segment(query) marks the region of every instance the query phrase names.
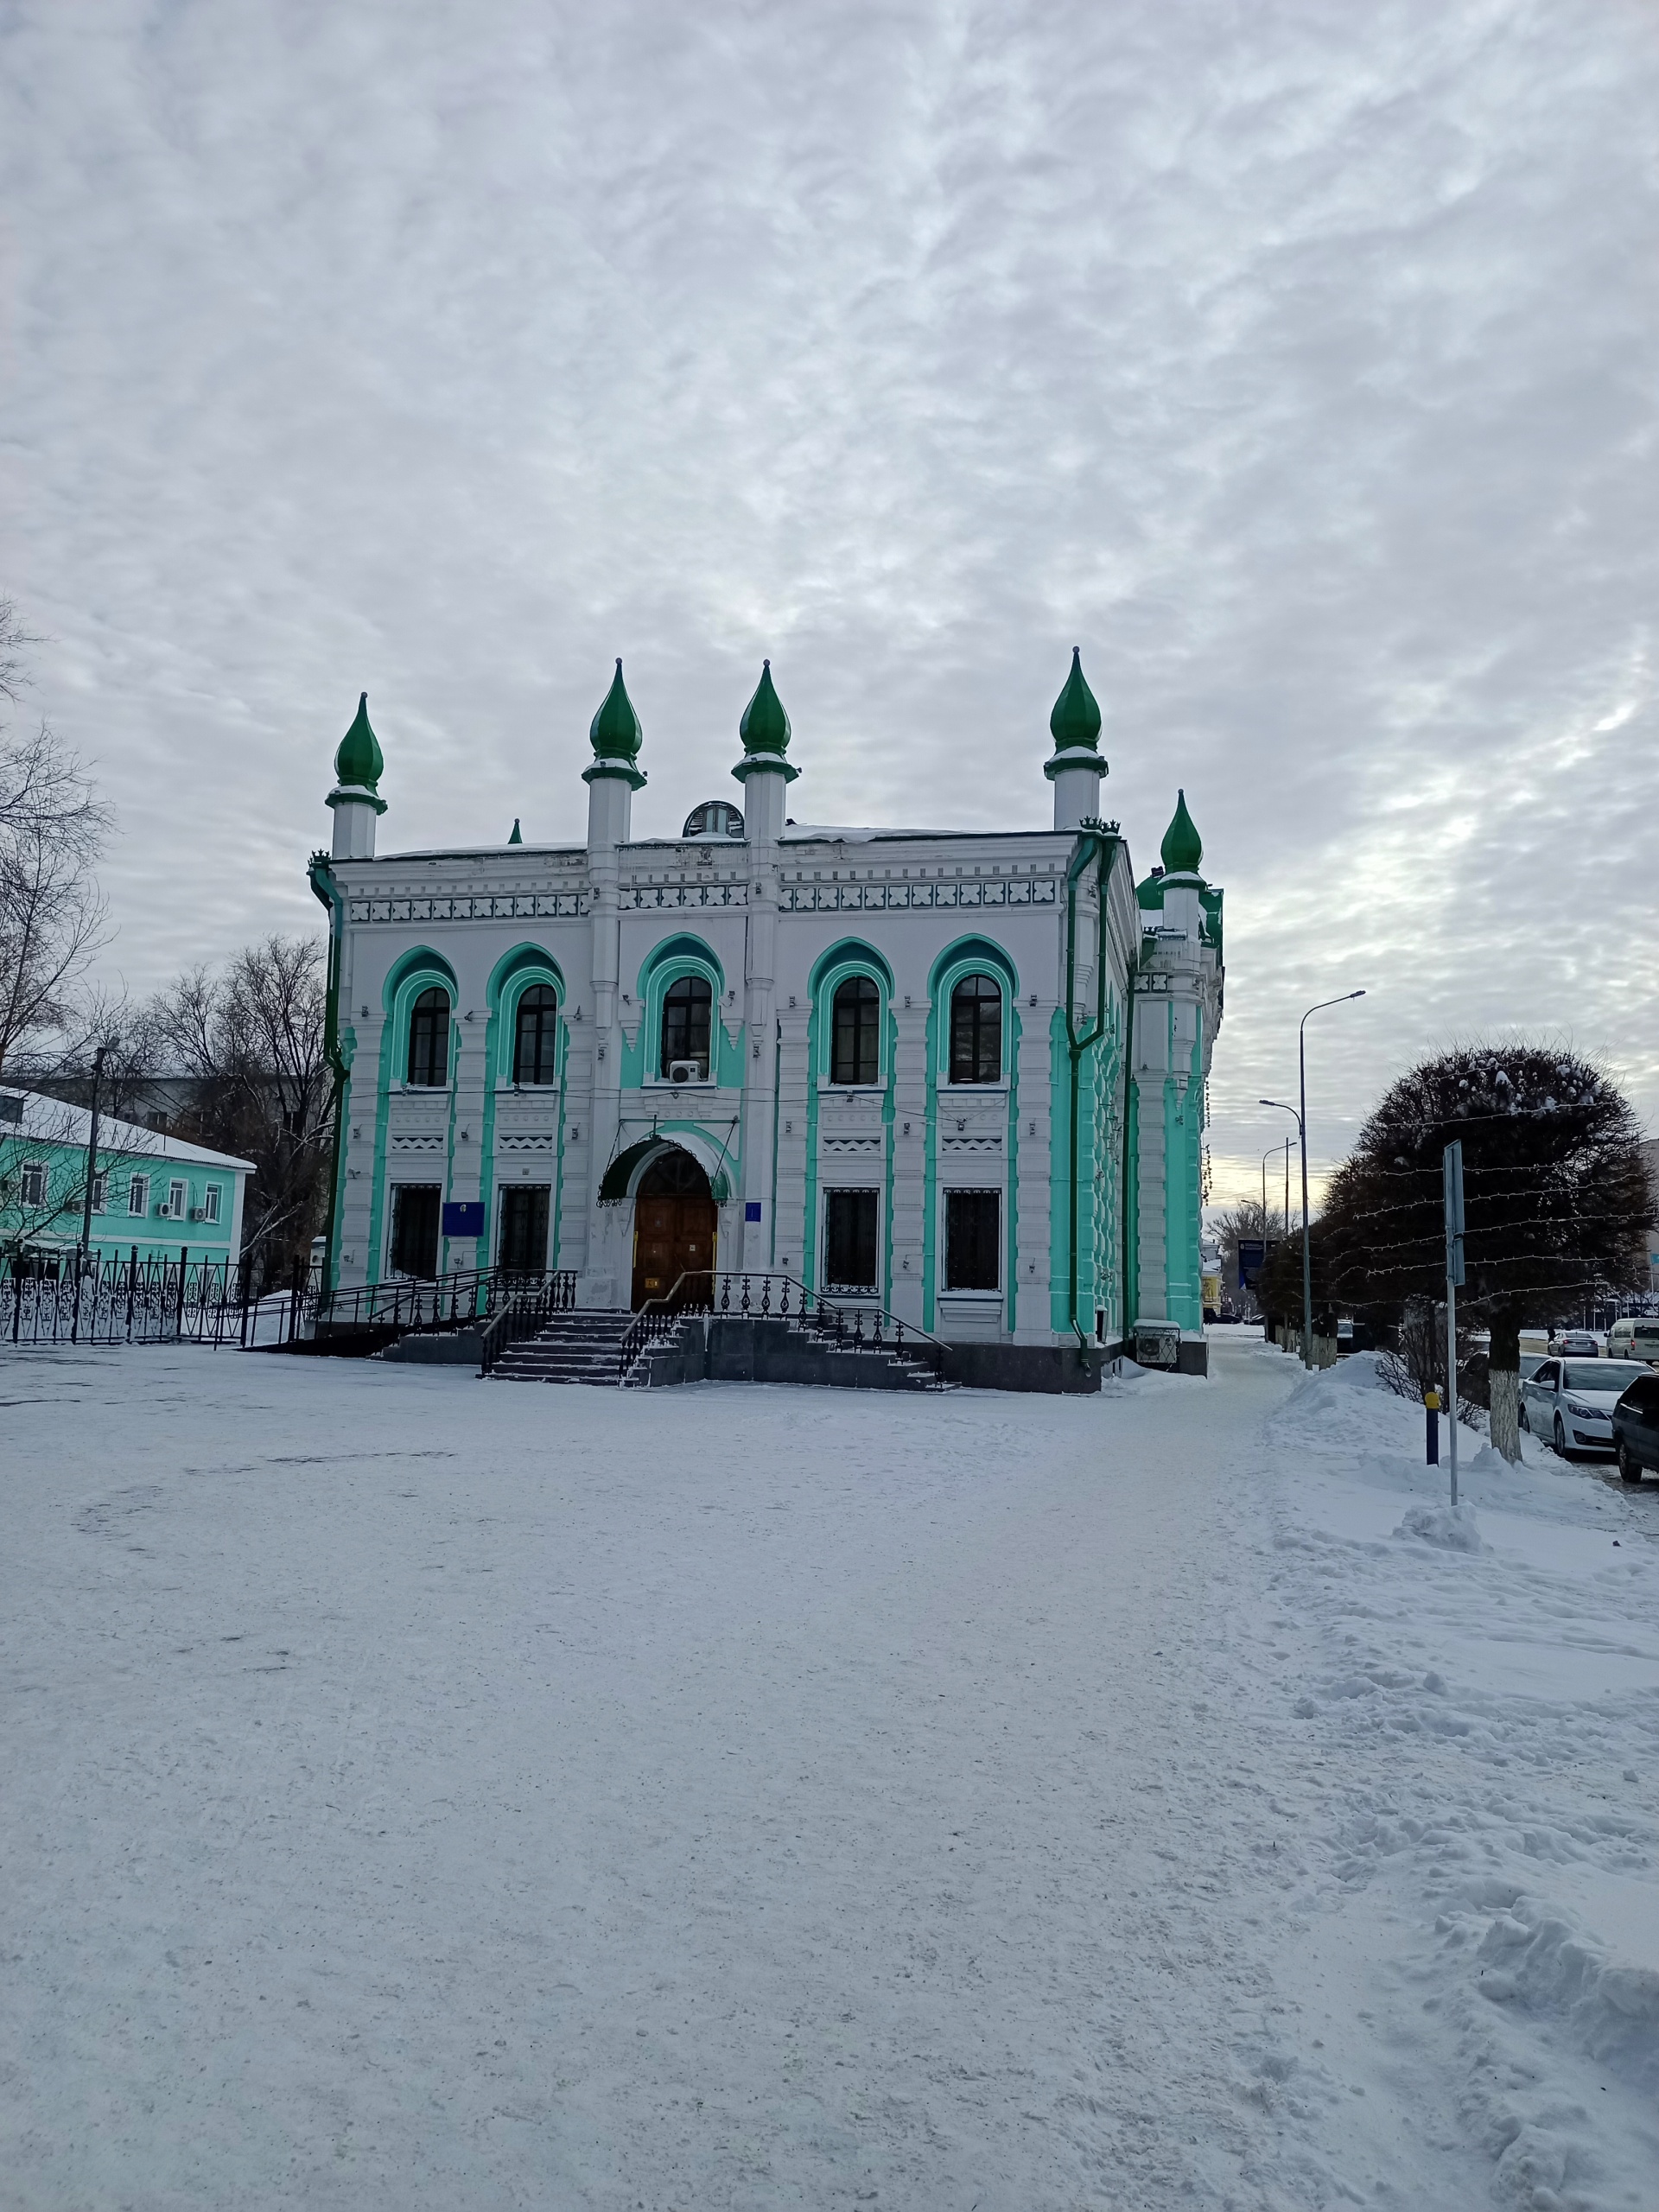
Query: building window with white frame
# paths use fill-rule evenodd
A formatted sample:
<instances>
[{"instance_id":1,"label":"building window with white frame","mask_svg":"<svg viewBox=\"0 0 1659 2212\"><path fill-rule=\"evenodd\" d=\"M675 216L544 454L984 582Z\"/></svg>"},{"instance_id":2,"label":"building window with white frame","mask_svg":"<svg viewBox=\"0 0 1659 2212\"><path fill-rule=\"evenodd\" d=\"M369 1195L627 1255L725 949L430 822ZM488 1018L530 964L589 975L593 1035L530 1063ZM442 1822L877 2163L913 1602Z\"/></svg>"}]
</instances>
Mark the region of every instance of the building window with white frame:
<instances>
[{"instance_id":1,"label":"building window with white frame","mask_svg":"<svg viewBox=\"0 0 1659 2212\"><path fill-rule=\"evenodd\" d=\"M202 1217L205 1222L216 1224L220 1221L220 1187L215 1184L210 1183L205 1185L203 1195Z\"/></svg>"},{"instance_id":2,"label":"building window with white frame","mask_svg":"<svg viewBox=\"0 0 1659 2212\"><path fill-rule=\"evenodd\" d=\"M556 1080L556 1056L558 1003L556 994L550 986L537 983L524 990L516 1009L512 1081L518 1085L546 1086Z\"/></svg>"},{"instance_id":3,"label":"building window with white frame","mask_svg":"<svg viewBox=\"0 0 1659 2212\"><path fill-rule=\"evenodd\" d=\"M48 1171L46 1163L40 1161L26 1161L22 1166L21 1174L21 1200L23 1206L29 1208L41 1208L47 1204Z\"/></svg>"},{"instance_id":4,"label":"building window with white frame","mask_svg":"<svg viewBox=\"0 0 1659 2212\"><path fill-rule=\"evenodd\" d=\"M989 975L976 973L962 978L952 989L950 1004L949 1081L953 1084L995 1084L1001 1078L1002 989Z\"/></svg>"},{"instance_id":5,"label":"building window with white frame","mask_svg":"<svg viewBox=\"0 0 1659 2212\"><path fill-rule=\"evenodd\" d=\"M130 1179L128 1188L128 1212L130 1216L140 1217L147 1214L149 1204L149 1179L147 1175L134 1173Z\"/></svg>"},{"instance_id":6,"label":"building window with white frame","mask_svg":"<svg viewBox=\"0 0 1659 2212\"><path fill-rule=\"evenodd\" d=\"M93 1211L101 1213L107 1209L109 1172L105 1169L93 1174L92 1192L92 1208Z\"/></svg>"},{"instance_id":7,"label":"building window with white frame","mask_svg":"<svg viewBox=\"0 0 1659 2212\"><path fill-rule=\"evenodd\" d=\"M855 976L841 982L834 992L831 1010L830 1084L852 1087L876 1085L880 1079L879 1036L880 995L877 983L868 976Z\"/></svg>"},{"instance_id":8,"label":"building window with white frame","mask_svg":"<svg viewBox=\"0 0 1659 2212\"><path fill-rule=\"evenodd\" d=\"M1000 1247L1001 1192L994 1190L951 1190L945 1193L945 1291L950 1292L995 1292L1001 1288Z\"/></svg>"},{"instance_id":9,"label":"building window with white frame","mask_svg":"<svg viewBox=\"0 0 1659 2212\"><path fill-rule=\"evenodd\" d=\"M188 1211L188 1184L182 1179L174 1179L169 1182L168 1190L167 1211L170 1218L176 1220L185 1219Z\"/></svg>"},{"instance_id":10,"label":"building window with white frame","mask_svg":"<svg viewBox=\"0 0 1659 2212\"><path fill-rule=\"evenodd\" d=\"M664 1078L706 1080L710 1070L713 988L704 976L684 974L670 984L663 999L659 1073Z\"/></svg>"},{"instance_id":11,"label":"building window with white frame","mask_svg":"<svg viewBox=\"0 0 1659 2212\"><path fill-rule=\"evenodd\" d=\"M445 1088L448 1081L450 1000L445 989L434 986L421 992L415 1001L410 1014L406 1073L407 1085L416 1088Z\"/></svg>"},{"instance_id":12,"label":"building window with white frame","mask_svg":"<svg viewBox=\"0 0 1659 2212\"><path fill-rule=\"evenodd\" d=\"M824 1203L824 1282L829 1292L873 1295L879 1287L878 1257L879 1193L874 1189L827 1190Z\"/></svg>"}]
</instances>

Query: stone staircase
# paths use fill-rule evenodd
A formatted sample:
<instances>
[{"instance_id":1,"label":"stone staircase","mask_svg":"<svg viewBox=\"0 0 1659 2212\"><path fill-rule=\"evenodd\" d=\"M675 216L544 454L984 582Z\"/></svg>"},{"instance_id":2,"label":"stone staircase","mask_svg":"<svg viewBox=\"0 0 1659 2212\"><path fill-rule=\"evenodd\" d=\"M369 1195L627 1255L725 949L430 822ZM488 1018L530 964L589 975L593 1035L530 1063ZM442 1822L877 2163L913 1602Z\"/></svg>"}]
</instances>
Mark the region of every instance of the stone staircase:
<instances>
[{"instance_id":1,"label":"stone staircase","mask_svg":"<svg viewBox=\"0 0 1659 2212\"><path fill-rule=\"evenodd\" d=\"M557 1313L537 1336L521 1340L504 1352L492 1370L492 1378L616 1388L622 1341L636 1316L626 1309L580 1309Z\"/></svg>"}]
</instances>

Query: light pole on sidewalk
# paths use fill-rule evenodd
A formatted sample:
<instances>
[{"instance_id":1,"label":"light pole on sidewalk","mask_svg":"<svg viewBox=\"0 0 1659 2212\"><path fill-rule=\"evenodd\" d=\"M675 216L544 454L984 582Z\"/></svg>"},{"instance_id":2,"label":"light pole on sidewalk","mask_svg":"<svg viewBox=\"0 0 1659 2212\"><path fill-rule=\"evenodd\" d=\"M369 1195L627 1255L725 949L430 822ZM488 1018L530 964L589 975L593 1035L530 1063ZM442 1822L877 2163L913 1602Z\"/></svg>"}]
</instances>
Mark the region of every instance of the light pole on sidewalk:
<instances>
[{"instance_id":1,"label":"light pole on sidewalk","mask_svg":"<svg viewBox=\"0 0 1659 2212\"><path fill-rule=\"evenodd\" d=\"M1306 1262L1307 1250L1305 1214L1304 1256L1304 1365L1311 1364L1310 1311L1311 1307L1310 1278ZM1297 1122L1299 1135L1303 1135L1302 1116L1295 1106L1263 1097L1258 1101L1261 1104L1289 1113ZM1303 1135L1303 1157L1306 1158L1305 1134ZM1304 1184L1304 1196L1306 1210L1306 1179ZM1287 1211L1287 1235L1289 1225Z\"/></svg>"},{"instance_id":2,"label":"light pole on sidewalk","mask_svg":"<svg viewBox=\"0 0 1659 2212\"><path fill-rule=\"evenodd\" d=\"M1306 1124L1306 1071L1305 1039L1306 1023L1312 1014L1332 1006L1348 1002L1367 995L1363 988L1317 1004L1304 1014L1299 1029L1299 1058L1300 1111L1299 1121L1301 1145L1304 1299L1304 1364L1312 1368L1311 1281L1308 1193L1308 1171Z\"/></svg>"}]
</instances>

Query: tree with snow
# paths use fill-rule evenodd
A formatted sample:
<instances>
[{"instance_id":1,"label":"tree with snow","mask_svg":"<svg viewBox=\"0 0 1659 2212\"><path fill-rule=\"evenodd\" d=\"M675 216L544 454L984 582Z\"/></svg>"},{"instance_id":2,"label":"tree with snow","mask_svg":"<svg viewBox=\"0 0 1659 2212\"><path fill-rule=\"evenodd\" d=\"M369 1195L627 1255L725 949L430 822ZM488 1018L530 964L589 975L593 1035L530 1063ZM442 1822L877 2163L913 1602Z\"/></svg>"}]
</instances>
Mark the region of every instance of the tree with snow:
<instances>
[{"instance_id":1,"label":"tree with snow","mask_svg":"<svg viewBox=\"0 0 1659 2212\"><path fill-rule=\"evenodd\" d=\"M1491 1331L1490 1395L1492 1442L1511 1463L1519 1459L1519 1331L1554 1320L1599 1286L1629 1288L1646 1275L1644 1233L1651 1206L1637 1119L1618 1088L1593 1065L1560 1048L1523 1043L1464 1046L1423 1062L1392 1085L1363 1128L1352 1155L1333 1178L1314 1237L1317 1294L1394 1319L1410 1300L1445 1296L1442 1153L1454 1138L1463 1142L1466 1222L1465 1299L1484 1316Z\"/></svg>"}]
</instances>

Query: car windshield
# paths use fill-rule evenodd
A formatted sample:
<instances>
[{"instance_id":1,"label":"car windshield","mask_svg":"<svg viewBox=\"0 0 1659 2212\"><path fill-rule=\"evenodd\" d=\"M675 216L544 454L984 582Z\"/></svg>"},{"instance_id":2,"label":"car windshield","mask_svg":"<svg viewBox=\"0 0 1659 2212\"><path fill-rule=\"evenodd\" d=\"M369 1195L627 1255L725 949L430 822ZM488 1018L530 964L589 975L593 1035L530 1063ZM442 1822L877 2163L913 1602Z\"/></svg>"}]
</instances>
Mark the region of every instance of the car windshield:
<instances>
[{"instance_id":1,"label":"car windshield","mask_svg":"<svg viewBox=\"0 0 1659 2212\"><path fill-rule=\"evenodd\" d=\"M1599 1359L1590 1362L1569 1362L1565 1368L1565 1387L1569 1390L1599 1394L1621 1393L1639 1377L1653 1371L1641 1363Z\"/></svg>"}]
</instances>

